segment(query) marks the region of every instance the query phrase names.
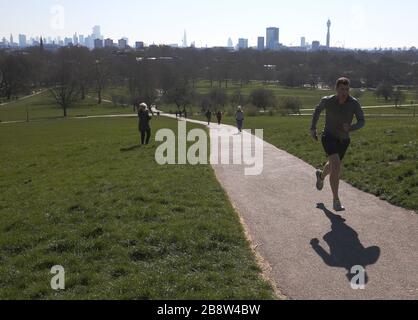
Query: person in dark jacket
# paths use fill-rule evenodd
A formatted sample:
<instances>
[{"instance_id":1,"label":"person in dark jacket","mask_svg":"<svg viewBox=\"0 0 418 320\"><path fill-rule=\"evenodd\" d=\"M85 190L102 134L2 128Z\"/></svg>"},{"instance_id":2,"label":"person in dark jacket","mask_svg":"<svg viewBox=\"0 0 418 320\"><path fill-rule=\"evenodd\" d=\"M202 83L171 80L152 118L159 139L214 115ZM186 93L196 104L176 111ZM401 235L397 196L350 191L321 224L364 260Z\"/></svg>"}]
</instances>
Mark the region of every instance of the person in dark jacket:
<instances>
[{"instance_id":1,"label":"person in dark jacket","mask_svg":"<svg viewBox=\"0 0 418 320\"><path fill-rule=\"evenodd\" d=\"M208 125L210 125L212 117L212 112L208 109L205 115L206 115L207 121L208 121Z\"/></svg>"},{"instance_id":2,"label":"person in dark jacket","mask_svg":"<svg viewBox=\"0 0 418 320\"><path fill-rule=\"evenodd\" d=\"M151 132L150 121L152 118L149 113L147 105L145 103L141 103L139 109L138 113L139 123L139 130L141 134L141 144L144 145L148 145L150 141L151 136Z\"/></svg>"},{"instance_id":3,"label":"person in dark jacket","mask_svg":"<svg viewBox=\"0 0 418 320\"><path fill-rule=\"evenodd\" d=\"M222 117L223 116L221 111L219 110L217 113L218 126L219 125L221 125Z\"/></svg>"},{"instance_id":4,"label":"person in dark jacket","mask_svg":"<svg viewBox=\"0 0 418 320\"><path fill-rule=\"evenodd\" d=\"M239 106L235 115L237 123L237 126L239 133L242 133L244 118L244 114L241 106Z\"/></svg>"}]
</instances>

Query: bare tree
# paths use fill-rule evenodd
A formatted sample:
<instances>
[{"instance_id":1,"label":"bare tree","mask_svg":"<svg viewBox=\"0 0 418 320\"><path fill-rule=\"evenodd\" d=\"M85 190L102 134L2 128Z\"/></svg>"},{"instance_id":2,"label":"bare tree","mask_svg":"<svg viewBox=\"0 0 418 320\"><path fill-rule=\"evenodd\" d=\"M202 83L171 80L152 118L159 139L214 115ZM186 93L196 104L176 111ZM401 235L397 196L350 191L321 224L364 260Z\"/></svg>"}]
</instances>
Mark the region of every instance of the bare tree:
<instances>
[{"instance_id":1,"label":"bare tree","mask_svg":"<svg viewBox=\"0 0 418 320\"><path fill-rule=\"evenodd\" d=\"M259 88L261 89L257 89L253 90L250 96L250 100L253 105L260 109L266 110L268 108L275 107L277 102L277 100L272 90L265 89L263 88Z\"/></svg>"},{"instance_id":2,"label":"bare tree","mask_svg":"<svg viewBox=\"0 0 418 320\"><path fill-rule=\"evenodd\" d=\"M0 64L0 69L2 69L3 78L1 83L0 83L2 91L5 97L9 100L13 97L17 97L20 92L24 91L28 84L29 78L29 70L27 62L23 55L19 53L12 53L1 59Z\"/></svg>"},{"instance_id":3,"label":"bare tree","mask_svg":"<svg viewBox=\"0 0 418 320\"><path fill-rule=\"evenodd\" d=\"M52 86L49 90L50 93L58 105L63 109L64 117L67 117L69 108L73 106L75 102L79 99L79 91L80 85L76 76L75 67L76 69L76 63L72 57L72 48L61 48L57 55L51 80Z\"/></svg>"},{"instance_id":4,"label":"bare tree","mask_svg":"<svg viewBox=\"0 0 418 320\"><path fill-rule=\"evenodd\" d=\"M376 96L379 97L384 97L386 102L387 101L394 96L392 95L394 94L392 85L389 84L384 82L379 85L376 90Z\"/></svg>"},{"instance_id":5,"label":"bare tree","mask_svg":"<svg viewBox=\"0 0 418 320\"><path fill-rule=\"evenodd\" d=\"M173 104L177 106L178 111L186 111L186 108L191 105L194 101L194 91L187 80L179 80L173 83L171 87L167 89L164 95L163 99L166 103Z\"/></svg>"}]
</instances>

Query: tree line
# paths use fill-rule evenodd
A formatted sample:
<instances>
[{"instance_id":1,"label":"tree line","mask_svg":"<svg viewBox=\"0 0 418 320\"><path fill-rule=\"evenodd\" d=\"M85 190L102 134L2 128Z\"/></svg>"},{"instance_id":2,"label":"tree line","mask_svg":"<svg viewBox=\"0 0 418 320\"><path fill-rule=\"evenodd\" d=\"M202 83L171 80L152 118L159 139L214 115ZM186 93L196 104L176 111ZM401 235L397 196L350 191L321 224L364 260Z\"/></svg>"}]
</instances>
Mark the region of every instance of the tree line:
<instances>
[{"instance_id":1,"label":"tree line","mask_svg":"<svg viewBox=\"0 0 418 320\"><path fill-rule=\"evenodd\" d=\"M361 51L331 52L327 51L311 52L241 50L234 52L224 49L173 48L165 46L151 46L141 51L131 50L122 51L105 48L91 51L83 47L64 47L52 52L39 47L34 47L19 51L0 51L0 71L1 75L0 96L8 100L37 88L49 88L51 95L63 109L65 116L67 111L77 100L86 98L87 93L94 93L99 104L103 101L103 92L109 87L119 87L127 89L128 94L114 97L129 105L145 102L150 105L158 100L174 105L180 110L185 109L192 105L198 105L203 109L217 109L229 103L241 105L249 102L260 109L267 109L277 103L269 90L256 88L248 97L244 97L239 90L228 97L225 91L233 82L242 88L254 80L290 87L309 87L314 89L321 85L332 87L337 77L344 76L350 78L354 88L374 88L377 95L390 99L403 100L402 92L394 89L394 85L418 88L418 53L414 51L373 52ZM197 94L196 86L201 78L209 82L210 90L207 94ZM299 103L296 98L289 98L284 102L289 109L296 110Z\"/></svg>"}]
</instances>

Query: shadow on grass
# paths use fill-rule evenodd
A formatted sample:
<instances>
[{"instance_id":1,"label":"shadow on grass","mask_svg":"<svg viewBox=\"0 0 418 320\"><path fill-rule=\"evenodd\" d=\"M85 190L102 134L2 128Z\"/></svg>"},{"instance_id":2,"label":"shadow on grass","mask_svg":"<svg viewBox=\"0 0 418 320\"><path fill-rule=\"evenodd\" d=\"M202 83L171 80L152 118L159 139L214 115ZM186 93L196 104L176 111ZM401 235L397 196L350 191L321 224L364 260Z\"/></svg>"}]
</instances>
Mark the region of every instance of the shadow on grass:
<instances>
[{"instance_id":1,"label":"shadow on grass","mask_svg":"<svg viewBox=\"0 0 418 320\"><path fill-rule=\"evenodd\" d=\"M317 206L317 208L323 211L331 223L331 231L324 236L323 238L330 248L330 253L327 252L320 244L318 239L312 239L311 244L313 249L323 260L328 266L335 267L344 268L348 271L346 275L350 283L355 275L351 273L351 269L355 266L361 266L365 270L366 266L374 264L378 261L381 251L379 247L374 246L367 248L364 247L360 241L357 232L345 223L347 221L340 216L335 214L326 208L324 204L320 202ZM367 273L365 275L365 284L369 283Z\"/></svg>"},{"instance_id":2,"label":"shadow on grass","mask_svg":"<svg viewBox=\"0 0 418 320\"><path fill-rule=\"evenodd\" d=\"M137 149L141 148L141 145L136 145L134 146L133 146L125 148L121 148L120 151L123 152L128 152L133 151Z\"/></svg>"}]
</instances>

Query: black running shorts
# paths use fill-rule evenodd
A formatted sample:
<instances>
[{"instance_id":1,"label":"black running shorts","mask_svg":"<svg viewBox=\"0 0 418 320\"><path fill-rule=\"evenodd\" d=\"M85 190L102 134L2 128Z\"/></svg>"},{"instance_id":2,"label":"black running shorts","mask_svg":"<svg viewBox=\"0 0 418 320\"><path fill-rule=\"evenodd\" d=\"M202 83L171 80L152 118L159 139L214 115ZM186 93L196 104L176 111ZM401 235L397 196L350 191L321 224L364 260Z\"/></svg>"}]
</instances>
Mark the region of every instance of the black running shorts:
<instances>
[{"instance_id":1,"label":"black running shorts","mask_svg":"<svg viewBox=\"0 0 418 320\"><path fill-rule=\"evenodd\" d=\"M323 132L321 140L322 140L322 144L327 155L328 156L335 155L333 154L338 154L342 161L345 156L346 152L350 144L350 139L339 139L328 133Z\"/></svg>"}]
</instances>

